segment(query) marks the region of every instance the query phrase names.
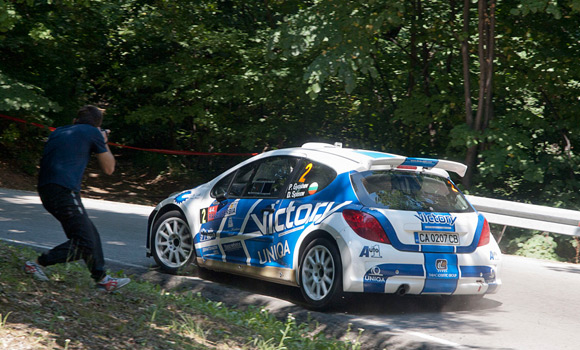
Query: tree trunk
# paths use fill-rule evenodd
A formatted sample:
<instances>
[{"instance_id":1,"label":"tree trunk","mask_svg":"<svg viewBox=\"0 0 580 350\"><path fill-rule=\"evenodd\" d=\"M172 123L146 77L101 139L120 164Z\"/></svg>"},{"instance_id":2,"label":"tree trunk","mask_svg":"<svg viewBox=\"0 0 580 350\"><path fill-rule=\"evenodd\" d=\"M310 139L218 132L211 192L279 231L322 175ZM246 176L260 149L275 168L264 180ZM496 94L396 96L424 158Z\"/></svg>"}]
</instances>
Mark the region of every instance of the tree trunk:
<instances>
[{"instance_id":1,"label":"tree trunk","mask_svg":"<svg viewBox=\"0 0 580 350\"><path fill-rule=\"evenodd\" d=\"M465 109L465 121L469 128L473 128L474 124L471 94L471 84L469 66L470 66L469 51L469 45L468 41L469 37L469 22L470 0L464 0L463 15L463 27L461 49L463 68L464 89ZM471 187L473 175L473 169L475 165L477 149L475 146L467 148L465 163L468 167L467 171L462 180L463 185L467 188Z\"/></svg>"},{"instance_id":2,"label":"tree trunk","mask_svg":"<svg viewBox=\"0 0 580 350\"><path fill-rule=\"evenodd\" d=\"M413 14L411 17L410 40L409 68L408 76L408 80L407 95L410 97L415 86L415 72L418 61L417 56L417 35L418 31L417 16L420 0L412 1Z\"/></svg>"},{"instance_id":3,"label":"tree trunk","mask_svg":"<svg viewBox=\"0 0 580 350\"><path fill-rule=\"evenodd\" d=\"M464 0L463 19L463 27L461 49L463 68L464 88L465 108L465 112L466 122L469 127L473 127L473 112L471 96L471 91L470 76L469 67L470 63L469 54L469 45L468 41L469 35L469 20L470 0Z\"/></svg>"},{"instance_id":4,"label":"tree trunk","mask_svg":"<svg viewBox=\"0 0 580 350\"><path fill-rule=\"evenodd\" d=\"M466 123L476 134L476 141L479 145L484 141L478 138L488 126L493 116L492 90L493 86L493 67L495 40L494 36L495 18L495 10L496 4L495 0L478 0L478 51L480 66L478 102L475 120L473 117L473 110L471 99L469 69L469 49L467 40L469 28L469 0L464 0L463 21L464 39L462 42L462 51L463 63ZM470 188L472 184L474 172L477 165L478 152L479 148L477 144L468 147L465 160L468 170L462 182L466 188Z\"/></svg>"}]
</instances>

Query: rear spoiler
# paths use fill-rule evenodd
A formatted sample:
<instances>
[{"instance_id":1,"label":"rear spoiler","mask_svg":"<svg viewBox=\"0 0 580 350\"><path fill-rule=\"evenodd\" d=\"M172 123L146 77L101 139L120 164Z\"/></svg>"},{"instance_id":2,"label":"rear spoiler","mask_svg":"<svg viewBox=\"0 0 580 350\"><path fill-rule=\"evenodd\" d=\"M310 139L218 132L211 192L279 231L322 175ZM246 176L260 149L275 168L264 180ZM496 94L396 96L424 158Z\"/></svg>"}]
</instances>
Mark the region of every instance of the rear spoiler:
<instances>
[{"instance_id":1,"label":"rear spoiler","mask_svg":"<svg viewBox=\"0 0 580 350\"><path fill-rule=\"evenodd\" d=\"M467 170L467 166L457 162L445 160L441 160L426 158L418 158L395 156L394 157L378 158L372 159L368 161L367 168L369 170L387 170L394 169L398 167L414 167L426 169L436 168L454 172L463 177Z\"/></svg>"}]
</instances>

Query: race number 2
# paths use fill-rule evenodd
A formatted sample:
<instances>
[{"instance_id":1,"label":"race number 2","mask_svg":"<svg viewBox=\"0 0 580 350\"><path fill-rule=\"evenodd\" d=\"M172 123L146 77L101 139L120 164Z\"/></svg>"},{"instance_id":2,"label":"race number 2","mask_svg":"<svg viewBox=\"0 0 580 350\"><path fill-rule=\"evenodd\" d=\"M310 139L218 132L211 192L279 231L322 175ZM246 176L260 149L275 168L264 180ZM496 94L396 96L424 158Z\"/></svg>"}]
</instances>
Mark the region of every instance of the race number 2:
<instances>
[{"instance_id":1,"label":"race number 2","mask_svg":"<svg viewBox=\"0 0 580 350\"><path fill-rule=\"evenodd\" d=\"M310 163L305 167L305 172L303 174L300 178L299 181L300 183L304 183L305 182L305 178L308 173L312 170L313 165L314 164Z\"/></svg>"}]
</instances>

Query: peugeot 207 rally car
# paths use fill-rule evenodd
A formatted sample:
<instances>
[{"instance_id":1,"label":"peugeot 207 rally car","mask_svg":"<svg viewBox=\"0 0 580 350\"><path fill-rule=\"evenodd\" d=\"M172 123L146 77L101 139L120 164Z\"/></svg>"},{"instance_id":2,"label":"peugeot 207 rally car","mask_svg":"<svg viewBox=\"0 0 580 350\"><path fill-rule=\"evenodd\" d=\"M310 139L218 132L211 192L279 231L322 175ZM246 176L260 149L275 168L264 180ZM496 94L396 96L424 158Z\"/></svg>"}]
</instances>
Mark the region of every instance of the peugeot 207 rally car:
<instances>
[{"instance_id":1,"label":"peugeot 207 rally car","mask_svg":"<svg viewBox=\"0 0 580 350\"><path fill-rule=\"evenodd\" d=\"M485 218L475 210L450 179L448 171L464 176L467 166L455 162L424 158L412 158L378 152L343 148L327 144L307 143L301 147L271 151L253 157L230 169L208 183L173 195L161 202L150 215L147 238L147 255L153 257L163 270L175 274L194 261L202 269L223 271L299 287L307 303L314 308L325 308L343 292L458 295L482 295L496 292L501 284L499 276L501 253Z\"/></svg>"}]
</instances>

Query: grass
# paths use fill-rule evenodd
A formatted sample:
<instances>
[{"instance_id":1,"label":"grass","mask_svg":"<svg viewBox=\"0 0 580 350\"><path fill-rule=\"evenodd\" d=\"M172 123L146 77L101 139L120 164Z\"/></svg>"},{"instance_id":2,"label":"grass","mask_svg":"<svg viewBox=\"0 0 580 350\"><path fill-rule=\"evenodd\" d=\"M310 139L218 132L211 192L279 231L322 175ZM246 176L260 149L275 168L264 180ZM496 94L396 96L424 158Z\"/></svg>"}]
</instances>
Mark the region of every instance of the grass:
<instances>
[{"instance_id":1,"label":"grass","mask_svg":"<svg viewBox=\"0 0 580 350\"><path fill-rule=\"evenodd\" d=\"M97 291L84 265L77 263L52 266L46 269L52 281L46 282L37 281L24 273L23 263L37 256L36 251L0 242L0 349L146 349L250 349L273 350L310 349L360 349L359 334L351 334L355 340L338 340L325 335L322 327L314 322L298 323L291 315L280 321L263 308L251 307L242 310L209 300L190 292L169 291L148 282L134 281L118 293L109 294Z\"/></svg>"}]
</instances>

